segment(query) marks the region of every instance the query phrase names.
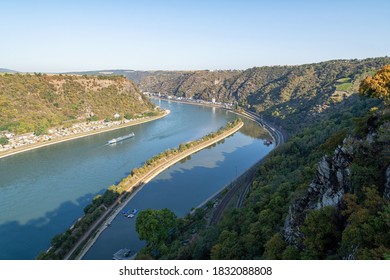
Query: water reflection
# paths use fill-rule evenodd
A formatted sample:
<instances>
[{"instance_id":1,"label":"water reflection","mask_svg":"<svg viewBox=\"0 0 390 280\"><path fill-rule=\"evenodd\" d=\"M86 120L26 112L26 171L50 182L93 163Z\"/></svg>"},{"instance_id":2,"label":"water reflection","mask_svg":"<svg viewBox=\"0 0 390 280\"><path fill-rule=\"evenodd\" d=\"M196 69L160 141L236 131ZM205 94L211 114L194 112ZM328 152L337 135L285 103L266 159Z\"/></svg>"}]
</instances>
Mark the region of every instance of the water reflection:
<instances>
[{"instance_id":1,"label":"water reflection","mask_svg":"<svg viewBox=\"0 0 390 280\"><path fill-rule=\"evenodd\" d=\"M243 118L244 124L244 126L239 131L246 135L256 139L267 139L272 140L272 138L266 130L260 127L259 126L256 122L246 119Z\"/></svg>"},{"instance_id":2,"label":"water reflection","mask_svg":"<svg viewBox=\"0 0 390 280\"><path fill-rule=\"evenodd\" d=\"M126 205L124 209L145 209L149 208L156 209L168 208L175 212L177 216L183 216L206 199L226 185L234 178L267 154L273 148L264 146L262 140L252 138L239 132L217 144L212 148L202 150L192 155L187 159L172 166L160 174L151 181ZM146 244L139 240L135 227L135 220L126 218L119 214L109 228L105 230L83 259L110 259L114 252L122 248L131 248L133 253L138 251Z\"/></svg>"},{"instance_id":3,"label":"water reflection","mask_svg":"<svg viewBox=\"0 0 390 280\"><path fill-rule=\"evenodd\" d=\"M118 182L129 174L134 167L139 167L149 158L168 148L173 148L182 143L197 139L225 125L226 122L235 119L236 115L223 110L206 107L158 101L161 107L171 110L171 114L160 120L58 144L0 159L0 259L33 259L39 252L48 248L51 238L67 228L83 214L83 209L95 195L101 193L110 185ZM263 141L248 137L243 132L226 139L223 143L192 156L178 170L178 174L183 174L183 185L193 180L192 176L218 177L213 169L221 167L227 173L235 174L235 166L249 164L254 160L258 160L262 153L267 153L270 147L261 148ZM106 145L108 140L133 132L136 136L115 146ZM213 172L208 175L199 175L202 173L187 174L195 170L209 170ZM221 172L221 179L230 180L227 175ZM253 150L247 149L255 143L259 146ZM187 202L193 206L198 204L195 202ZM234 154L232 161L228 158ZM233 143L232 147L225 144ZM160 194L152 193L153 197ZM200 160L199 155L205 158Z\"/></svg>"}]
</instances>

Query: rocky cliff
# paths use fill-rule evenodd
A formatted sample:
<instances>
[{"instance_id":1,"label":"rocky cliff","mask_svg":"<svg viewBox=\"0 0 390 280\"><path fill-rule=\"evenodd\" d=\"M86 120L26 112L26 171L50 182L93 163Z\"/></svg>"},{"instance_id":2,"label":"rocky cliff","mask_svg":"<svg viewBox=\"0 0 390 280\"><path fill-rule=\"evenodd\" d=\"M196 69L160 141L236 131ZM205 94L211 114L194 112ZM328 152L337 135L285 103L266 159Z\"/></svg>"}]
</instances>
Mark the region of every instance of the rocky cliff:
<instances>
[{"instance_id":1,"label":"rocky cliff","mask_svg":"<svg viewBox=\"0 0 390 280\"><path fill-rule=\"evenodd\" d=\"M285 240L290 244L299 245L303 237L300 228L306 219L307 210L317 210L329 205L339 210L341 205L342 198L345 193L350 192L351 187L350 178L351 173L349 167L350 164L353 159L354 146L355 138L349 137L344 139L342 146L338 146L333 156L324 156L318 164L317 174L315 179L311 182L305 195L293 202L289 208L289 212L284 225L283 232Z\"/></svg>"},{"instance_id":2,"label":"rocky cliff","mask_svg":"<svg viewBox=\"0 0 390 280\"><path fill-rule=\"evenodd\" d=\"M385 177L386 177L386 181L384 191L383 197L388 200L390 200L390 164L386 170Z\"/></svg>"},{"instance_id":3,"label":"rocky cliff","mask_svg":"<svg viewBox=\"0 0 390 280\"><path fill-rule=\"evenodd\" d=\"M319 161L315 179L310 184L304 195L292 202L289 208L282 232L284 239L287 244L293 245L301 249L304 247L303 242L306 237L302 232L302 228L305 223L309 211L314 211L323 209L328 206L332 207L336 216L336 220L342 221L341 230L347 229L351 221L348 220L346 215L342 213L346 209L353 206L352 216L361 211L371 211L370 207L369 199L375 200L375 204L387 204L379 198L371 197L369 189L372 188L388 202L390 199L390 178L389 153L389 140L387 137L390 131L387 117L382 116L382 120L378 120L378 116L372 116L367 120L367 125L364 130L367 134L364 138L357 136L353 137L349 136L343 140L343 144L337 147L332 156L325 156ZM343 258L355 258L355 252L359 246L355 245ZM344 201L346 193L354 196L353 204ZM383 181L383 185L377 184ZM351 171L352 166L354 171Z\"/></svg>"}]
</instances>

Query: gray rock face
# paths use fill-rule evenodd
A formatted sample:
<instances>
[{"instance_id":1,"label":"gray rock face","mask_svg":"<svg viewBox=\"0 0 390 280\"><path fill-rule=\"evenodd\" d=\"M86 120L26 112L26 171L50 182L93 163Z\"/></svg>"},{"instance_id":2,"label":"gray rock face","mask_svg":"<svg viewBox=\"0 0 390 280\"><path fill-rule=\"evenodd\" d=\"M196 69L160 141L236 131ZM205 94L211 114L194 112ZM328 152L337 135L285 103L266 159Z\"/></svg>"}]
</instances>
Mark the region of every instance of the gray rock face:
<instances>
[{"instance_id":1,"label":"gray rock face","mask_svg":"<svg viewBox=\"0 0 390 280\"><path fill-rule=\"evenodd\" d=\"M385 174L386 180L383 196L385 199L390 200L390 164L387 169Z\"/></svg>"},{"instance_id":2,"label":"gray rock face","mask_svg":"<svg viewBox=\"0 0 390 280\"><path fill-rule=\"evenodd\" d=\"M306 216L306 210L314 210L329 206L339 208L343 195L350 190L350 174L349 165L353 157L353 138L347 137L343 142L343 146L336 149L332 157L326 156L321 159L318 166L316 179L311 182L307 191L306 195L298 199L290 206L288 215L286 218L283 230L284 237L287 243L299 246L299 240L301 239L302 235L300 228L304 221Z\"/></svg>"},{"instance_id":3,"label":"gray rock face","mask_svg":"<svg viewBox=\"0 0 390 280\"><path fill-rule=\"evenodd\" d=\"M367 133L366 140L369 144L373 144L374 143L377 136L378 135L374 132L372 132L368 134Z\"/></svg>"}]
</instances>

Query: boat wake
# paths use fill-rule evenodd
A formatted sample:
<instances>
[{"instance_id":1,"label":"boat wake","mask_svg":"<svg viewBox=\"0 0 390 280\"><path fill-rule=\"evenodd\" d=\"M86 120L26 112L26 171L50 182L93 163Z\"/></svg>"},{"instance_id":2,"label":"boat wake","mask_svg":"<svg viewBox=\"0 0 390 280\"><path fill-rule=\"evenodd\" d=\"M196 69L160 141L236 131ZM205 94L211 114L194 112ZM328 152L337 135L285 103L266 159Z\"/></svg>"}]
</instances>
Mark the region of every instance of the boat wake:
<instances>
[{"instance_id":1,"label":"boat wake","mask_svg":"<svg viewBox=\"0 0 390 280\"><path fill-rule=\"evenodd\" d=\"M116 138L114 138L108 141L107 144L108 145L114 145L127 139L129 139L135 136L135 135L132 131L130 134Z\"/></svg>"}]
</instances>

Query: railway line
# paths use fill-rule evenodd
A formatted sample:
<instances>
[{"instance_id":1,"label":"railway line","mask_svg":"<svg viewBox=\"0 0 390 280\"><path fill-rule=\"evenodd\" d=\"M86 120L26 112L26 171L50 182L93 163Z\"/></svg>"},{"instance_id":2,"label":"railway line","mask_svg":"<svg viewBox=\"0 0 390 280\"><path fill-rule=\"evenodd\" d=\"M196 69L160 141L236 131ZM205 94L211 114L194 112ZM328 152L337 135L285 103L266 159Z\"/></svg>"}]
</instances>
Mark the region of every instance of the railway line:
<instances>
[{"instance_id":1,"label":"railway line","mask_svg":"<svg viewBox=\"0 0 390 280\"><path fill-rule=\"evenodd\" d=\"M258 167L264 159L262 159L250 168L234 181L232 182L232 186L223 197L220 202L214 210L209 221L209 225L213 225L217 224L220 220L225 210L230 203L233 198L239 193L239 197L235 206L237 208L241 208L249 191L251 185L253 181L254 175ZM275 148L284 143L287 137L287 135L267 122L256 114L248 110L243 111L245 112L237 113L256 122L268 131L273 139L275 144Z\"/></svg>"}]
</instances>

